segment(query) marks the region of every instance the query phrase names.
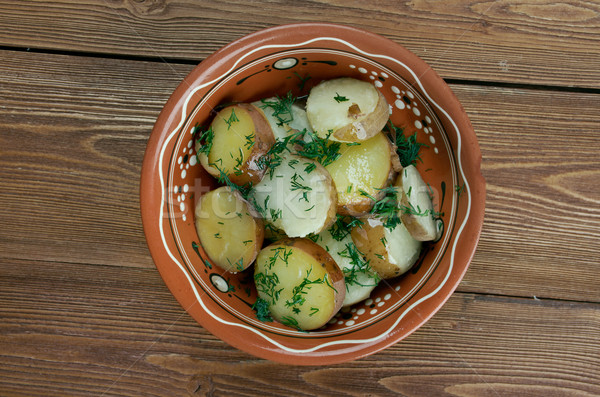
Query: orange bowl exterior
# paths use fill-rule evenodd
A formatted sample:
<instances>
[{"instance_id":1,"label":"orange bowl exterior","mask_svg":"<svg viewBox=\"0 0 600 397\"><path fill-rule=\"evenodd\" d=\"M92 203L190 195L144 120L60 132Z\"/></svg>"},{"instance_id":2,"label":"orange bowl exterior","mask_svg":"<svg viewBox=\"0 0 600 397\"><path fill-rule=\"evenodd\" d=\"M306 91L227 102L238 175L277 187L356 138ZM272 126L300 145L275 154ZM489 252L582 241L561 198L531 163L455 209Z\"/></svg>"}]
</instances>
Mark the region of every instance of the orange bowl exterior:
<instances>
[{"instance_id":1,"label":"orange bowl exterior","mask_svg":"<svg viewBox=\"0 0 600 397\"><path fill-rule=\"evenodd\" d=\"M441 307L459 284L475 252L483 221L485 198L485 183L480 170L481 156L475 133L463 108L445 82L422 60L401 46L385 38L359 29L332 24L307 23L273 27L249 35L228 45L206 59L189 74L173 93L158 118L148 142L142 169L140 194L143 225L151 255L164 281L178 301L197 322L227 343L256 356L284 363L307 365L323 365L353 360L379 351L399 341L417 329ZM436 207L442 214L444 232L440 241L428 245L417 264L404 276L381 283L368 300L338 314L325 329L303 334L279 324L259 322L250 306L256 298L250 271L235 275L225 274L210 263L198 240L193 217L195 201L205 192L218 186L216 181L204 171L195 159L192 129L196 124L205 125L210 119L212 110L220 104L238 101L247 102L290 91L298 96L307 94L309 89L320 81L341 76L353 77L372 82L383 93L391 107L391 120L409 133L417 132L420 141L427 143L417 167L431 187Z\"/></svg>"}]
</instances>

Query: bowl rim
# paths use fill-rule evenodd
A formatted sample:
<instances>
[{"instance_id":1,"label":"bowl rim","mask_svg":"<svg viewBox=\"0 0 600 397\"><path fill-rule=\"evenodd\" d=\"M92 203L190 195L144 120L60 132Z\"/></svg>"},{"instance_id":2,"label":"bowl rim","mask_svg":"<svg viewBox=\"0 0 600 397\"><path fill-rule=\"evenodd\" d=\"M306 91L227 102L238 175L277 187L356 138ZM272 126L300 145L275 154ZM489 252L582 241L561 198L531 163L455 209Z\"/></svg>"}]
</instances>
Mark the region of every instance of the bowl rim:
<instances>
[{"instance_id":1,"label":"bowl rim","mask_svg":"<svg viewBox=\"0 0 600 397\"><path fill-rule=\"evenodd\" d=\"M290 37L301 30L308 36L319 37L326 35L334 37L342 37L351 42L348 38L358 34L371 40L390 47L395 58L400 58L412 70L419 70L423 72L417 80L429 87L435 86L444 92L438 96L442 98L444 107L460 127L455 130L465 141L465 148L455 148L458 160L464 170L465 181L469 199L469 240L464 264L459 270L452 273L452 278L443 284L444 288L443 294L438 295L438 302L434 309L419 317L421 321L409 330L398 337L384 338L363 348L315 357L303 357L296 354L286 354L284 350L278 352L243 343L213 324L194 317L197 322L216 336L233 346L256 356L288 364L319 365L338 363L353 360L378 352L403 339L419 328L435 314L446 302L460 283L473 257L482 228L485 204L485 181L481 173L481 154L475 132L461 104L444 80L427 64L417 56L399 44L380 35L357 28L338 24L306 22L275 26L257 31L232 42L209 56L191 71L175 89L159 114L147 144L142 167L140 186L140 204L143 227L149 249L154 262L165 283L182 306L188 311L190 299L182 297L170 281L170 277L159 263L164 260L164 248L156 234L155 219L157 213L153 210L158 205L156 195L151 193L156 191L156 176L160 171L158 153L164 142L167 134L166 127L174 122L178 114L172 111L182 100L188 96L204 75L208 74L224 60L230 60L251 49L270 42L275 37ZM466 219L460 230L467 224ZM462 153L468 154L461 158Z\"/></svg>"}]
</instances>

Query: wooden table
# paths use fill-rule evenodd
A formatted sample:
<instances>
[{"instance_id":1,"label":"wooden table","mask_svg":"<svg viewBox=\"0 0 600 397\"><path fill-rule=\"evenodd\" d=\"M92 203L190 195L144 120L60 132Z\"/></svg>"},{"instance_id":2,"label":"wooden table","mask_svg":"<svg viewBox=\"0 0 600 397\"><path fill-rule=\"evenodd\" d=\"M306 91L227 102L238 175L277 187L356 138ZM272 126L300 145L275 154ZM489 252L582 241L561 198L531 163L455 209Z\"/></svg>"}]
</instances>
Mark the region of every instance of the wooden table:
<instances>
[{"instance_id":1,"label":"wooden table","mask_svg":"<svg viewBox=\"0 0 600 397\"><path fill-rule=\"evenodd\" d=\"M0 258L0 396L99 395L163 396L200 395L269 395L542 396L600 396L600 3L591 1L510 0L504 1L293 1L91 0L82 2L3 0L0 5ZM204 330L185 313L163 283L148 252L141 226L138 195L139 177L145 145L157 115L175 87L197 63L224 44L261 28L300 21L326 21L351 25L379 33L407 47L434 67L461 100L475 127L483 155L483 172L487 182L486 218L479 246L467 275L447 304L419 331L384 351L354 362L326 367L291 367L264 361L232 348Z\"/></svg>"}]
</instances>

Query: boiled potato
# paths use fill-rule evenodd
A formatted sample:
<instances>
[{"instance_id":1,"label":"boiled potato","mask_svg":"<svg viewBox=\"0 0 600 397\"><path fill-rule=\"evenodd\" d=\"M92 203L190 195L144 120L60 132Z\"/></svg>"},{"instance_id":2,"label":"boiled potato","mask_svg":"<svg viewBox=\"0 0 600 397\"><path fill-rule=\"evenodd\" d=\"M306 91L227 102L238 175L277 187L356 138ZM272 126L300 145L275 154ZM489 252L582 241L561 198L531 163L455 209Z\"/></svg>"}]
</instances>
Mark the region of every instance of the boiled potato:
<instances>
[{"instance_id":1,"label":"boiled potato","mask_svg":"<svg viewBox=\"0 0 600 397\"><path fill-rule=\"evenodd\" d=\"M247 204L241 200L227 187L220 187L201 196L195 208L195 221L197 233L204 250L213 263L224 270L235 273L244 270L253 263L263 243L264 229L262 221L251 216Z\"/></svg>"},{"instance_id":2,"label":"boiled potato","mask_svg":"<svg viewBox=\"0 0 600 397\"><path fill-rule=\"evenodd\" d=\"M381 189L387 186L395 173L392 164L392 158L396 155L390 142L384 133L379 133L369 139L357 144L348 145L343 143L341 145L339 158L326 166L336 186L338 198L338 213L347 215L360 216L369 212L374 204L373 198L378 201L383 195Z\"/></svg>"},{"instance_id":3,"label":"boiled potato","mask_svg":"<svg viewBox=\"0 0 600 397\"><path fill-rule=\"evenodd\" d=\"M291 112L285 112L279 115L275 112L271 104L282 102L282 98L273 97L253 102L252 103L263 115L268 122L272 130L276 140L282 140L288 136L292 129L287 123L294 119L294 114Z\"/></svg>"},{"instance_id":4,"label":"boiled potato","mask_svg":"<svg viewBox=\"0 0 600 397\"><path fill-rule=\"evenodd\" d=\"M284 324L300 330L312 330L322 327L334 316L341 307L345 294L344 277L342 272L328 253L321 247L307 239L285 239L261 249L258 255L254 269L254 278L259 298L265 300L269 305L269 309L273 318Z\"/></svg>"},{"instance_id":5,"label":"boiled potato","mask_svg":"<svg viewBox=\"0 0 600 397\"><path fill-rule=\"evenodd\" d=\"M438 233L441 229L437 227L437 223L434 217L433 206L427 185L423 180L419 172L412 164L403 169L397 177L395 184L402 193L399 201L401 218L402 222L415 240L424 241L438 240Z\"/></svg>"},{"instance_id":6,"label":"boiled potato","mask_svg":"<svg viewBox=\"0 0 600 397\"><path fill-rule=\"evenodd\" d=\"M383 95L370 83L351 78L340 78L324 81L312 88L307 99L306 112L312 127L318 136L323 138L331 134L330 139L347 142L359 142L369 139L381 131L389 119L389 106Z\"/></svg>"},{"instance_id":7,"label":"boiled potato","mask_svg":"<svg viewBox=\"0 0 600 397\"><path fill-rule=\"evenodd\" d=\"M351 234L353 240L360 251L363 252L370 265L378 274L383 279L393 278L402 274L409 270L419 257L421 249L421 242L413 238L404 225L399 224L393 229L386 228L379 219L374 219L368 218L362 226L358 226L352 229Z\"/></svg>"},{"instance_id":8,"label":"boiled potato","mask_svg":"<svg viewBox=\"0 0 600 397\"><path fill-rule=\"evenodd\" d=\"M251 199L254 206L271 226L282 231L289 237L304 237L310 234L319 233L334 222L337 205L337 195L335 186L328 172L317 162L300 156L285 153L280 156L281 163L266 174L261 182L254 187L251 193Z\"/></svg>"},{"instance_id":9,"label":"boiled potato","mask_svg":"<svg viewBox=\"0 0 600 397\"><path fill-rule=\"evenodd\" d=\"M358 249L349 234L332 233L331 228L316 236L314 241L328 252L342 270L344 274L345 280L346 294L342 306L349 306L368 298L373 290L377 285L380 279L376 272L374 271Z\"/></svg>"},{"instance_id":10,"label":"boiled potato","mask_svg":"<svg viewBox=\"0 0 600 397\"><path fill-rule=\"evenodd\" d=\"M309 132L313 132L313 130L305 110L298 105L295 104L291 106L293 118L288 124L288 127L293 130L300 131L305 130Z\"/></svg>"},{"instance_id":11,"label":"boiled potato","mask_svg":"<svg viewBox=\"0 0 600 397\"><path fill-rule=\"evenodd\" d=\"M196 149L200 163L212 176L219 177L222 170L229 177L230 181L238 185L250 183L256 184L261 180L266 170L258 165L258 161L270 148L276 142L271 127L261 111L252 105L243 103L223 108L215 117L210 126L212 133L210 138L196 140Z\"/></svg>"}]
</instances>

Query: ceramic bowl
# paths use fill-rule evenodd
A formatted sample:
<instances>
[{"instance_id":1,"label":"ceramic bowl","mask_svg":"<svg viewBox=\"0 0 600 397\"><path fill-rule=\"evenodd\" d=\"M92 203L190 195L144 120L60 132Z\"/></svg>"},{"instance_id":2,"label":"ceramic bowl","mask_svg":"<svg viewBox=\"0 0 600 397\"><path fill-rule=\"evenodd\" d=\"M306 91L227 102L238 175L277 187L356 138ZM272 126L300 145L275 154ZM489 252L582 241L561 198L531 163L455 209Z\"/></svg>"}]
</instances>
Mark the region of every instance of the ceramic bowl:
<instances>
[{"instance_id":1,"label":"ceramic bowl","mask_svg":"<svg viewBox=\"0 0 600 397\"><path fill-rule=\"evenodd\" d=\"M379 351L401 340L424 324L446 301L460 282L474 254L483 221L485 194L485 184L480 172L481 155L475 134L464 110L446 83L423 61L401 46L383 37L354 28L331 24L307 23L274 27L251 34L228 45L206 59L187 76L170 97L156 123L149 140L143 164L141 184L141 206L144 230L152 257L165 283L182 306L198 323L225 342L256 356L284 363L310 365L329 364L353 360ZM290 91L300 97L320 80L348 76L373 83L384 95L390 105L392 121L401 119L406 133L418 132L418 140L428 145L422 152L418 168L432 189L436 208L441 212L444 229L440 240L427 246L416 265L404 276L382 282L367 300L339 313L325 328L305 334L274 322L266 323L257 320L251 306L256 298L251 271L227 275L209 261L197 237L194 222L194 206L200 195L218 185L201 167L195 155L192 129L197 123L206 124L212 109L220 104L237 101L247 102Z\"/></svg>"}]
</instances>

